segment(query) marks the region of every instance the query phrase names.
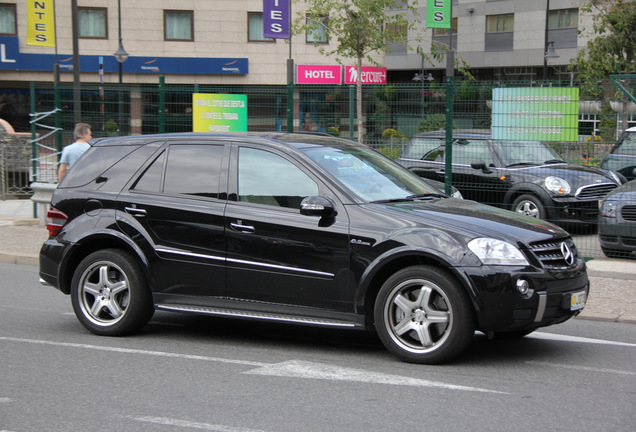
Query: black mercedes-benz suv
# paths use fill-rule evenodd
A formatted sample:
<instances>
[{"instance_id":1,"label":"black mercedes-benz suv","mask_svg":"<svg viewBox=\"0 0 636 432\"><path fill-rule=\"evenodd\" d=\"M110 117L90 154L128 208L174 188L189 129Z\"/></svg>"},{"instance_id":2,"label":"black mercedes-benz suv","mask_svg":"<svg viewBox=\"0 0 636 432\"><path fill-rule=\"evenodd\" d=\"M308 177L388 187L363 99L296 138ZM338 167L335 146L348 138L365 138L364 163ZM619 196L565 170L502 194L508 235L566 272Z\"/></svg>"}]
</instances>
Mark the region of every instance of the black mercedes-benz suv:
<instances>
[{"instance_id":1,"label":"black mercedes-benz suv","mask_svg":"<svg viewBox=\"0 0 636 432\"><path fill-rule=\"evenodd\" d=\"M446 196L414 174L366 146L333 137L311 134L250 133L242 134L172 134L109 138L93 141L89 150L74 164L53 195L47 222L50 236L40 251L41 281L69 295L78 320L95 335L124 335L141 329L157 310L377 331L382 342L396 356L408 362L440 363L464 351L477 329L490 335L524 336L537 328L569 320L583 309L589 288L585 265L568 233L555 225L512 212Z\"/></svg>"}]
</instances>

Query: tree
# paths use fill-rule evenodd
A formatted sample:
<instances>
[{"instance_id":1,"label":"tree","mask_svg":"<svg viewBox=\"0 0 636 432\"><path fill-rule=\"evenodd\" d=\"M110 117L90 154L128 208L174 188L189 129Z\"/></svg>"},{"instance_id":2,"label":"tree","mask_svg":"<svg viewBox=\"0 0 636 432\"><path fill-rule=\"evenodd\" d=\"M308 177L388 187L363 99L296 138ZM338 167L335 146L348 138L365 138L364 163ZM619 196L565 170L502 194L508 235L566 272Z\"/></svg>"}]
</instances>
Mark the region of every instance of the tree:
<instances>
[{"instance_id":1,"label":"tree","mask_svg":"<svg viewBox=\"0 0 636 432\"><path fill-rule=\"evenodd\" d=\"M341 62L340 57L355 59L357 68L356 111L358 134L358 143L363 141L362 100L362 85L361 76L363 59L379 67L376 60L372 57L373 53L383 54L390 51L389 44L396 43L420 42L422 37L418 35L417 21L411 18L417 15L416 2L404 2L400 0L293 0L297 3L303 3L307 6L305 11L298 13L293 25L293 33L298 34L303 32L316 33L321 26L326 29L329 39L336 40L337 44L328 47L315 43L321 54L328 55L336 55L336 61ZM421 50L418 45L418 52L425 58L429 58ZM439 54L435 51L431 55L439 59Z\"/></svg>"},{"instance_id":2,"label":"tree","mask_svg":"<svg viewBox=\"0 0 636 432\"><path fill-rule=\"evenodd\" d=\"M597 35L589 40L586 49L579 51L578 55L572 61L572 66L577 69L580 81L585 82L594 82L605 79L611 74L627 74L636 72L636 2L632 0L592 0L581 9L581 13L593 13L593 21L592 34Z\"/></svg>"}]
</instances>

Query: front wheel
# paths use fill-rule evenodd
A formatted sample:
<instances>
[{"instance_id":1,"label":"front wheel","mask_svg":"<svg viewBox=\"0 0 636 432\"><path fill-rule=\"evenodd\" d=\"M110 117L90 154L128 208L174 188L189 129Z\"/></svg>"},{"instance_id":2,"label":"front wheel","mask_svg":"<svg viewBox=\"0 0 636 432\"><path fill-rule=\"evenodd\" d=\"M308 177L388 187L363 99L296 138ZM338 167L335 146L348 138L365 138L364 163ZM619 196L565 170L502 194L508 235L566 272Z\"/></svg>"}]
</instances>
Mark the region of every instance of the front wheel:
<instances>
[{"instance_id":1,"label":"front wheel","mask_svg":"<svg viewBox=\"0 0 636 432\"><path fill-rule=\"evenodd\" d=\"M545 219L546 217L546 212L544 207L540 199L533 195L525 194L520 196L513 202L512 206L512 210L517 213L523 214L534 218Z\"/></svg>"},{"instance_id":2,"label":"front wheel","mask_svg":"<svg viewBox=\"0 0 636 432\"><path fill-rule=\"evenodd\" d=\"M141 268L135 256L125 251L114 249L107 249L92 253L82 260L75 271L72 279L71 292L71 299L74 311L81 324L94 333L99 335L114 336L126 335L142 328L150 319L154 312L151 294L146 282Z\"/></svg>"},{"instance_id":3,"label":"front wheel","mask_svg":"<svg viewBox=\"0 0 636 432\"><path fill-rule=\"evenodd\" d=\"M473 337L475 325L474 311L466 292L452 276L439 268L430 266L413 266L397 272L384 283L377 297L374 312L375 324L379 337L388 350L401 359L408 362L426 364L434 364L446 361L460 354L469 344Z\"/></svg>"}]
</instances>

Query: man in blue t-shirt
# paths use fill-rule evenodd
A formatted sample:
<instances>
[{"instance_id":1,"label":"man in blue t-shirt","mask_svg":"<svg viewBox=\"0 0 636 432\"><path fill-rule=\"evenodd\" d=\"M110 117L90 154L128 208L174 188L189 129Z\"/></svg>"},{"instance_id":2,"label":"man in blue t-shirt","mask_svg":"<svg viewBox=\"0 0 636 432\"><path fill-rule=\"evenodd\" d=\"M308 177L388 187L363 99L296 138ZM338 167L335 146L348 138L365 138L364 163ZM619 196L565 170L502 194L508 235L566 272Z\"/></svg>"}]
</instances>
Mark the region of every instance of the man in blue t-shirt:
<instances>
[{"instance_id":1,"label":"man in blue t-shirt","mask_svg":"<svg viewBox=\"0 0 636 432\"><path fill-rule=\"evenodd\" d=\"M73 144L66 146L62 151L58 173L59 182L61 182L69 167L79 159L79 157L91 146L87 143L92 137L90 124L85 123L79 123L75 126L74 133L74 137L76 140Z\"/></svg>"}]
</instances>

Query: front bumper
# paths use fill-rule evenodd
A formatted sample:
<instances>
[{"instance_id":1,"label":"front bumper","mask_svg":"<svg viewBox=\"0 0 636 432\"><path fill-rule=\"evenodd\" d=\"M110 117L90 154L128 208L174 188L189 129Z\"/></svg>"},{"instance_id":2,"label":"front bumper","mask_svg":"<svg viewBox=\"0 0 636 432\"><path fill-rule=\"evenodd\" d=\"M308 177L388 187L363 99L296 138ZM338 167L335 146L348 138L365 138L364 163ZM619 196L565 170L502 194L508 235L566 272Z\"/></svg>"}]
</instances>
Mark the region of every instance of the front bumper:
<instances>
[{"instance_id":1,"label":"front bumper","mask_svg":"<svg viewBox=\"0 0 636 432\"><path fill-rule=\"evenodd\" d=\"M582 309L571 310L572 294L583 292L589 295L589 282L584 264L582 262L577 269L565 271L548 271L524 268L514 268L498 266L488 266L466 269L472 285L479 329L486 332L522 331L559 323L579 314ZM530 290L524 296L515 288L519 280L527 280Z\"/></svg>"},{"instance_id":2,"label":"front bumper","mask_svg":"<svg viewBox=\"0 0 636 432\"><path fill-rule=\"evenodd\" d=\"M596 224L599 212L598 209L598 199L590 200L582 200L574 198L553 198L551 204L547 206L548 220L561 223L592 224Z\"/></svg>"},{"instance_id":3,"label":"front bumper","mask_svg":"<svg viewBox=\"0 0 636 432\"><path fill-rule=\"evenodd\" d=\"M598 231L600 244L605 249L628 251L636 251L636 222L629 222L612 218L600 217L598 221Z\"/></svg>"}]
</instances>

